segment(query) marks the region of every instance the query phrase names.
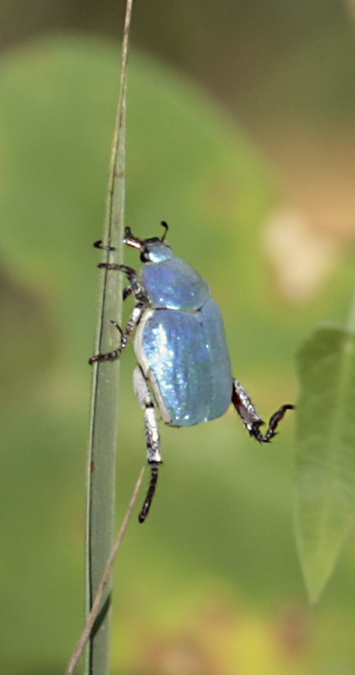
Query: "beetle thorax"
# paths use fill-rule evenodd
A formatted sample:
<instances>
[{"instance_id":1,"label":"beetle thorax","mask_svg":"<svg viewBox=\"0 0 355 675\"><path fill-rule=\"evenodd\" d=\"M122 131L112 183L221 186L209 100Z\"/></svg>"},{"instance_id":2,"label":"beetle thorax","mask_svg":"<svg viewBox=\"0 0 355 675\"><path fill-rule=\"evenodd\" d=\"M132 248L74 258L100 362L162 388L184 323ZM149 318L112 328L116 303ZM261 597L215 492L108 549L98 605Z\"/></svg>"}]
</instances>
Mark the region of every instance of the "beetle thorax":
<instances>
[{"instance_id":1,"label":"beetle thorax","mask_svg":"<svg viewBox=\"0 0 355 675\"><path fill-rule=\"evenodd\" d=\"M142 261L146 263L159 263L171 259L175 255L169 245L165 243L160 239L155 238L145 240L141 255Z\"/></svg>"}]
</instances>

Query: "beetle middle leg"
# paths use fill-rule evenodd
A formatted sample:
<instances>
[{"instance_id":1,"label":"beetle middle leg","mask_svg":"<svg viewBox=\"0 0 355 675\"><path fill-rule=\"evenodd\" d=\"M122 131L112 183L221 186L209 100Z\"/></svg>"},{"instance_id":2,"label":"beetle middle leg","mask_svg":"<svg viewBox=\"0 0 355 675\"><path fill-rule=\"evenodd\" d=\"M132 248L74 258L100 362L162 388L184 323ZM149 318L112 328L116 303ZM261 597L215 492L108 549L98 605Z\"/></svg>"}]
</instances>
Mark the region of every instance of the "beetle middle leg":
<instances>
[{"instance_id":1,"label":"beetle middle leg","mask_svg":"<svg viewBox=\"0 0 355 675\"><path fill-rule=\"evenodd\" d=\"M112 263L100 263L97 267L112 270L123 271L127 275L129 282L129 286L126 290L126 296L133 294L137 302L132 312L124 331L114 322L113 322L120 331L121 335L121 343L115 350L105 353L95 355L89 359L89 364L101 361L112 360L119 357L126 347L133 332L139 321L147 303L145 292L136 272L133 268L124 265Z\"/></svg>"},{"instance_id":2,"label":"beetle middle leg","mask_svg":"<svg viewBox=\"0 0 355 675\"><path fill-rule=\"evenodd\" d=\"M101 361L112 360L119 357L126 347L131 337L134 330L138 323L145 308L145 303L137 303L133 310L130 318L123 332L118 323L111 321L119 331L121 335L121 341L119 346L114 350L110 352L95 355L89 359L89 364Z\"/></svg>"},{"instance_id":3,"label":"beetle middle leg","mask_svg":"<svg viewBox=\"0 0 355 675\"><path fill-rule=\"evenodd\" d=\"M147 457L148 463L151 469L151 477L150 482L145 500L139 516L139 522L143 523L149 512L157 484L159 467L162 463L159 428L156 412L152 395L145 377L140 367L138 365L133 372L133 383L134 391L141 407L144 411Z\"/></svg>"},{"instance_id":4,"label":"beetle middle leg","mask_svg":"<svg viewBox=\"0 0 355 675\"><path fill-rule=\"evenodd\" d=\"M233 384L232 402L250 435L260 442L267 443L277 434L276 430L280 421L282 420L287 410L292 410L295 406L291 404L286 404L280 407L270 418L268 428L264 435L259 428L265 423L260 417L255 407L241 383L234 379Z\"/></svg>"},{"instance_id":5,"label":"beetle middle leg","mask_svg":"<svg viewBox=\"0 0 355 675\"><path fill-rule=\"evenodd\" d=\"M124 302L132 293L132 289L130 285L123 289L122 297Z\"/></svg>"}]
</instances>

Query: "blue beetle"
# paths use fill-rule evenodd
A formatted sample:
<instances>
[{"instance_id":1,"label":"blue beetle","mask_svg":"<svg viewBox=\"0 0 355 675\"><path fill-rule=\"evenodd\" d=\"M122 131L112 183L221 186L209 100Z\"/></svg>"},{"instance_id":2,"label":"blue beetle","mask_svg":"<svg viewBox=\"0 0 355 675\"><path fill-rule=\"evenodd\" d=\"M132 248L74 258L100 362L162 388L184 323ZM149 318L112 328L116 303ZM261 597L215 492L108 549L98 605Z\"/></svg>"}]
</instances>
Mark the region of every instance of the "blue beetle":
<instances>
[{"instance_id":1,"label":"blue beetle","mask_svg":"<svg viewBox=\"0 0 355 675\"><path fill-rule=\"evenodd\" d=\"M135 328L134 348L138 363L133 375L134 391L144 412L146 436L147 457L151 470L151 478L145 501L139 516L139 522L144 522L148 514L156 488L159 467L162 463L159 429L155 404L159 409L163 420L167 425L176 427L191 426L220 417L225 413L232 402L250 435L260 442L267 443L276 435L276 428L287 410L295 407L290 404L283 405L271 416L266 434L261 433L260 427L264 424L241 383L233 377L221 311L216 301L212 299L209 285L195 270L182 259L176 256L165 240L168 227L163 220L164 236L142 240L133 235L129 227L125 228L124 243L139 250L144 267L140 276L129 266L102 262L98 267L124 272L129 280L129 285L124 292L124 299L132 294L137 302L124 331L114 322L121 335L120 347L111 352L93 356L88 362L92 363L118 358L126 347ZM94 246L106 250L114 250L109 246L104 246L100 240Z\"/></svg>"}]
</instances>

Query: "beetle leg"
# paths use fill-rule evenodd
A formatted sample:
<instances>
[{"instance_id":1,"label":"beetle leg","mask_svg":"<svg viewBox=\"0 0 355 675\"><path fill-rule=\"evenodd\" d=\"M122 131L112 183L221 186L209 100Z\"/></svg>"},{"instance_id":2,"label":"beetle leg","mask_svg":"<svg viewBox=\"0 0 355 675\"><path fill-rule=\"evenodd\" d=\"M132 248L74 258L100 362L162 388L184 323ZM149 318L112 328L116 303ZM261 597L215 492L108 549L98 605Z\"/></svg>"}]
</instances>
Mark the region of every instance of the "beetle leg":
<instances>
[{"instance_id":1,"label":"beetle leg","mask_svg":"<svg viewBox=\"0 0 355 675\"><path fill-rule=\"evenodd\" d=\"M99 263L98 268L102 269L122 271L127 276L131 290L137 302L141 301L147 302L147 299L144 287L138 276L137 272L132 268L128 266L122 264L110 263Z\"/></svg>"},{"instance_id":2,"label":"beetle leg","mask_svg":"<svg viewBox=\"0 0 355 675\"><path fill-rule=\"evenodd\" d=\"M118 348L110 352L95 355L88 360L90 365L96 362L116 359L119 357L126 347L130 339L135 328L138 323L145 308L145 303L137 303L132 312L130 318L127 323L126 327L123 331L115 321L111 321L119 331L121 335L121 341Z\"/></svg>"},{"instance_id":3,"label":"beetle leg","mask_svg":"<svg viewBox=\"0 0 355 675\"><path fill-rule=\"evenodd\" d=\"M112 251L116 250L115 248L108 245L104 245L102 241L103 240L97 240L93 245L94 247L99 249L108 251Z\"/></svg>"},{"instance_id":4,"label":"beetle leg","mask_svg":"<svg viewBox=\"0 0 355 675\"><path fill-rule=\"evenodd\" d=\"M270 418L268 428L264 435L259 428L265 423L260 417L255 407L241 383L234 379L233 384L232 402L241 418L250 435L260 442L268 443L277 434L276 430L279 423L285 415L286 411L294 409L294 405L286 404L280 407Z\"/></svg>"},{"instance_id":5,"label":"beetle leg","mask_svg":"<svg viewBox=\"0 0 355 675\"><path fill-rule=\"evenodd\" d=\"M138 365L133 372L133 383L134 391L141 407L144 411L147 457L148 463L151 469L151 479L143 506L139 515L139 522L143 523L149 512L157 484L159 467L162 463L162 459L160 447L160 440L159 427L155 408L153 398L146 379L140 367Z\"/></svg>"},{"instance_id":6,"label":"beetle leg","mask_svg":"<svg viewBox=\"0 0 355 675\"><path fill-rule=\"evenodd\" d=\"M137 303L133 310L129 320L124 331L114 322L113 322L119 330L121 334L121 342L118 348L110 352L95 355L89 359L89 364L96 362L108 360L112 360L119 357L126 347L132 334L134 329L138 324L144 309L147 303L147 300L144 288L138 277L136 271L132 268L125 265L110 263L100 263L97 267L112 270L123 271L127 276L130 282L128 287L123 293L124 298L133 293ZM97 244L102 243L97 241Z\"/></svg>"},{"instance_id":7,"label":"beetle leg","mask_svg":"<svg viewBox=\"0 0 355 675\"><path fill-rule=\"evenodd\" d=\"M123 299L124 302L132 293L132 287L130 286L128 286L123 289L123 295L122 293Z\"/></svg>"},{"instance_id":8,"label":"beetle leg","mask_svg":"<svg viewBox=\"0 0 355 675\"><path fill-rule=\"evenodd\" d=\"M100 268L104 268L112 270L118 270L122 271L127 275L130 282L129 286L123 290L123 301L133 292L137 300L141 300L143 295L145 299L145 294L142 285L139 281L137 273L134 269L127 266L113 263L101 263L97 266ZM104 245L103 242L101 240L94 242L94 247L99 249L109 251L113 251L117 249L108 245ZM130 228L126 228L127 231Z\"/></svg>"}]
</instances>

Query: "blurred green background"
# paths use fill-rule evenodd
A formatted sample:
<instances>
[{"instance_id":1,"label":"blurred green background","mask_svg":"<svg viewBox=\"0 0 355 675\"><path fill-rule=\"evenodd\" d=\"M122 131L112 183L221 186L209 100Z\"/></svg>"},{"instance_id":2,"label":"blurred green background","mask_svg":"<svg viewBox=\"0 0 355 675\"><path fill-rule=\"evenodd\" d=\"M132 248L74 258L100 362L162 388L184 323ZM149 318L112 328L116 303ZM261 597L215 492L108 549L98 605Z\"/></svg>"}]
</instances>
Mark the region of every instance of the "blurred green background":
<instances>
[{"instance_id":1,"label":"blurred green background","mask_svg":"<svg viewBox=\"0 0 355 675\"><path fill-rule=\"evenodd\" d=\"M170 224L169 241L175 250L207 278L223 310L235 375L246 385L264 419L283 403L298 398L293 355L300 337L318 320L345 321L353 284L353 247L355 216L355 32L352 3L313 0L240 3L231 0L137 1L134 10L128 96L127 187L127 222L140 237L158 236L162 218ZM119 78L119 48L124 2L59 0L48 2L18 0L1 4L0 123L0 348L1 446L0 505L0 672L9 675L55 675L62 673L82 627L84 505L90 370L86 360L92 355L99 259L91 243L100 237ZM144 527L133 519L116 567L113 637L113 675L299 675L350 675L355 672L354 539L347 546L334 577L318 607L309 609L292 536L292 416L284 421L280 435L270 447L263 449L249 439L232 409L223 419L191 429L162 429L164 465L153 509ZM121 443L118 461L118 522L122 517L145 454L143 418L130 386L134 357L128 350L122 361ZM129 265L138 263L133 250L125 257Z\"/></svg>"}]
</instances>

